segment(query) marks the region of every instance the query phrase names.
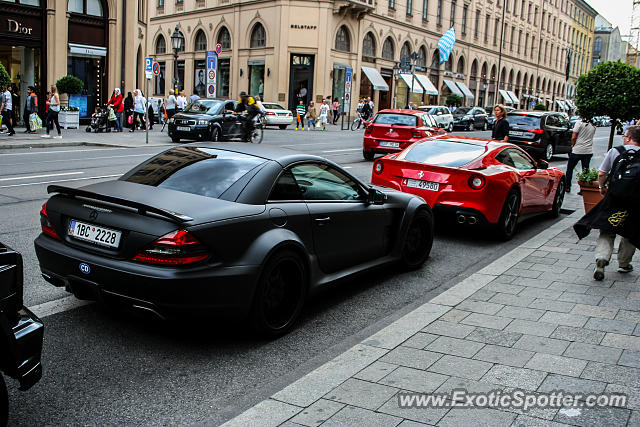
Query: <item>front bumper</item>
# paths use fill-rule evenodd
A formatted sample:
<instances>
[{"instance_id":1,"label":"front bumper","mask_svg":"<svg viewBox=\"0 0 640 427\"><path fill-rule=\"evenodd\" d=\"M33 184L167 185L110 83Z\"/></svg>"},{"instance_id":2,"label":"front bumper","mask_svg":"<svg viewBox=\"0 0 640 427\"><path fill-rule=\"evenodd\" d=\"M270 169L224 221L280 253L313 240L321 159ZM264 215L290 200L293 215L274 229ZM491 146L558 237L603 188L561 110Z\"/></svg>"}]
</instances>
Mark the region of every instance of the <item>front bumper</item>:
<instances>
[{"instance_id":1,"label":"front bumper","mask_svg":"<svg viewBox=\"0 0 640 427\"><path fill-rule=\"evenodd\" d=\"M45 279L56 286L63 286L78 298L122 305L154 312L161 317L167 317L177 313L194 313L212 315L244 315L249 311L260 270L260 265L232 266L223 266L213 263L207 263L185 268L162 267L123 260L117 260L83 252L47 236L40 235L34 243L41 270ZM90 265L90 274L83 274L79 268L80 262Z\"/></svg>"},{"instance_id":2,"label":"front bumper","mask_svg":"<svg viewBox=\"0 0 640 427\"><path fill-rule=\"evenodd\" d=\"M20 390L26 390L30 388L39 381L42 375L41 355L43 342L44 326L41 320L33 313L24 306L17 313L17 320L14 324L10 326L9 348L3 351L9 360L7 375L18 380L20 384ZM7 321L3 317L2 322Z\"/></svg>"},{"instance_id":3,"label":"front bumper","mask_svg":"<svg viewBox=\"0 0 640 427\"><path fill-rule=\"evenodd\" d=\"M177 130L177 126L174 124L168 124L168 135L172 137L184 139L199 140L207 139L210 135L209 129L207 125L191 125L189 131L181 130Z\"/></svg>"},{"instance_id":4,"label":"front bumper","mask_svg":"<svg viewBox=\"0 0 640 427\"><path fill-rule=\"evenodd\" d=\"M275 117L271 116L265 116L265 120L267 125L287 125L291 124L295 121L294 120L292 116Z\"/></svg>"}]
</instances>

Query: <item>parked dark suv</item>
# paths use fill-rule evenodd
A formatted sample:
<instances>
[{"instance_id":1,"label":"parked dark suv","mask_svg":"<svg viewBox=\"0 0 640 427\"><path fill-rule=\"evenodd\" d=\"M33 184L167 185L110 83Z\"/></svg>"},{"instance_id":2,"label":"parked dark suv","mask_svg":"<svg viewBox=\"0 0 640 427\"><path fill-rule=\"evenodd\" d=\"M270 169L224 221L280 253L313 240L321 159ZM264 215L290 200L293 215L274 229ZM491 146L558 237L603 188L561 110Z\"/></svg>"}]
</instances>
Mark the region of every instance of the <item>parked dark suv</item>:
<instances>
[{"instance_id":1,"label":"parked dark suv","mask_svg":"<svg viewBox=\"0 0 640 427\"><path fill-rule=\"evenodd\" d=\"M236 107L236 102L232 100L199 99L190 104L181 112L176 114L168 120L168 133L173 142L179 143L181 139L220 141L236 120L236 116L232 114Z\"/></svg>"},{"instance_id":2,"label":"parked dark suv","mask_svg":"<svg viewBox=\"0 0 640 427\"><path fill-rule=\"evenodd\" d=\"M477 129L488 130L488 115L484 109L479 107L458 107L453 111L454 124L454 128L462 128L470 131Z\"/></svg>"},{"instance_id":3,"label":"parked dark suv","mask_svg":"<svg viewBox=\"0 0 640 427\"><path fill-rule=\"evenodd\" d=\"M8 394L3 374L19 381L21 391L27 390L40 380L42 374L41 359L44 326L40 320L23 305L23 264L21 254L0 243L0 390L0 426L6 426L8 414Z\"/></svg>"},{"instance_id":4,"label":"parked dark suv","mask_svg":"<svg viewBox=\"0 0 640 427\"><path fill-rule=\"evenodd\" d=\"M549 161L554 154L570 153L571 149L571 142L572 128L566 115L562 113L552 112L541 112L533 111L529 112L519 111L509 114L507 119L510 127L509 136L509 142L518 145L524 149L535 158L540 158Z\"/></svg>"}]
</instances>

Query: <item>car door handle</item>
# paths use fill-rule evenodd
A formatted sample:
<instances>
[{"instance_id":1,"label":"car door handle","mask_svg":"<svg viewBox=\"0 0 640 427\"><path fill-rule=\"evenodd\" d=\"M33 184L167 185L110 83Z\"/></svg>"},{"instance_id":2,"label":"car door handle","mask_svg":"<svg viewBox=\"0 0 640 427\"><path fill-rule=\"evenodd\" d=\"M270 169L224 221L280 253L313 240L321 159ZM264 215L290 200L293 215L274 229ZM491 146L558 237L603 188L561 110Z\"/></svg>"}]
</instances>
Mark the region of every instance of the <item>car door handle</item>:
<instances>
[{"instance_id":1,"label":"car door handle","mask_svg":"<svg viewBox=\"0 0 640 427\"><path fill-rule=\"evenodd\" d=\"M330 222L331 220L331 218L329 217L324 217L322 218L315 218L315 222L320 226L324 225Z\"/></svg>"}]
</instances>

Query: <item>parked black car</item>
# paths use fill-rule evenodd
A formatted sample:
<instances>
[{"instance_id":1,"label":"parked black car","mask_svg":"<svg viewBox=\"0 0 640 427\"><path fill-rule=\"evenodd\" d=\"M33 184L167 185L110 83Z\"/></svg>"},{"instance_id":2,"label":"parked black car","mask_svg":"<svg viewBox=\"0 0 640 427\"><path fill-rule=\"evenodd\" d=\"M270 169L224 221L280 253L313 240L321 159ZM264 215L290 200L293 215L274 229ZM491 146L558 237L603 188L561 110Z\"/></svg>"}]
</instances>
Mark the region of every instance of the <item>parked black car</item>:
<instances>
[{"instance_id":1,"label":"parked black car","mask_svg":"<svg viewBox=\"0 0 640 427\"><path fill-rule=\"evenodd\" d=\"M21 254L0 243L0 426L6 426L8 414L8 394L3 374L18 381L20 390L27 390L40 380L42 374L41 357L44 327L42 322L30 311L23 304L23 263Z\"/></svg>"},{"instance_id":2,"label":"parked black car","mask_svg":"<svg viewBox=\"0 0 640 427\"><path fill-rule=\"evenodd\" d=\"M512 113L508 116L508 120L510 128L509 135L509 142L518 145L524 149L535 158L540 158L550 161L554 154L569 153L571 150L571 145L572 127L567 116L563 113L538 111L525 112L521 111Z\"/></svg>"},{"instance_id":3,"label":"parked black car","mask_svg":"<svg viewBox=\"0 0 640 427\"><path fill-rule=\"evenodd\" d=\"M206 140L215 141L222 140L225 134L235 122L236 118L232 113L236 107L236 101L230 100L199 99L190 104L181 112L176 114L168 120L168 133L173 142L179 143L183 139L202 141Z\"/></svg>"},{"instance_id":4,"label":"parked black car","mask_svg":"<svg viewBox=\"0 0 640 427\"><path fill-rule=\"evenodd\" d=\"M432 212L420 197L390 189L366 185L330 160L275 147L225 143L221 144L201 143L172 148L157 155L131 170L119 179L77 188L49 186L48 191L55 194L45 203L41 212L42 233L35 241L36 252L44 278L56 286L64 286L78 298L111 302L166 317L176 313L192 317L197 314L249 315L257 329L269 336L281 335L291 328L302 308L307 294L341 278L386 263L399 262L407 268L418 268L428 258L433 239Z\"/></svg>"},{"instance_id":5,"label":"parked black car","mask_svg":"<svg viewBox=\"0 0 640 427\"><path fill-rule=\"evenodd\" d=\"M479 107L459 107L453 112L454 128L462 128L471 131L475 129L488 130L488 115L484 109Z\"/></svg>"}]
</instances>

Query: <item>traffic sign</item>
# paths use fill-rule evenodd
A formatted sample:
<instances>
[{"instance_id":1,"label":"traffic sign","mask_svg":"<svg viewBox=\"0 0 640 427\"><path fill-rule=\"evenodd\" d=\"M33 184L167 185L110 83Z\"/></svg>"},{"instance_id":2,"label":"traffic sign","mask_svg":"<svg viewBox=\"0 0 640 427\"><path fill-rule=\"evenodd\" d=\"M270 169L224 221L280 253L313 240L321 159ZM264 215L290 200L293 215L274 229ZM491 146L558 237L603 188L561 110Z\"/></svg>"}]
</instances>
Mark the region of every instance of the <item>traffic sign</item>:
<instances>
[{"instance_id":1,"label":"traffic sign","mask_svg":"<svg viewBox=\"0 0 640 427\"><path fill-rule=\"evenodd\" d=\"M160 66L158 62L153 62L152 68L154 76L155 74L156 76L160 74Z\"/></svg>"},{"instance_id":2,"label":"traffic sign","mask_svg":"<svg viewBox=\"0 0 640 427\"><path fill-rule=\"evenodd\" d=\"M208 87L208 93L210 96L211 97L215 97L216 88L214 84L209 84Z\"/></svg>"},{"instance_id":3,"label":"traffic sign","mask_svg":"<svg viewBox=\"0 0 640 427\"><path fill-rule=\"evenodd\" d=\"M350 109L351 94L352 84L353 68L346 68L345 73L344 99L343 111L348 112Z\"/></svg>"},{"instance_id":4,"label":"traffic sign","mask_svg":"<svg viewBox=\"0 0 640 427\"><path fill-rule=\"evenodd\" d=\"M207 98L216 98L216 85L217 63L217 53L214 51L207 51ZM216 52L219 47L221 51L221 46L219 43L216 47Z\"/></svg>"},{"instance_id":5,"label":"traffic sign","mask_svg":"<svg viewBox=\"0 0 640 427\"><path fill-rule=\"evenodd\" d=\"M208 77L210 80L214 80L215 78L216 73L214 69L210 69L208 73Z\"/></svg>"},{"instance_id":6,"label":"traffic sign","mask_svg":"<svg viewBox=\"0 0 640 427\"><path fill-rule=\"evenodd\" d=\"M152 72L153 60L154 59L150 57L146 57L145 60L145 71L147 71Z\"/></svg>"},{"instance_id":7,"label":"traffic sign","mask_svg":"<svg viewBox=\"0 0 640 427\"><path fill-rule=\"evenodd\" d=\"M222 50L222 46L219 42L216 46L215 51L218 56L221 52Z\"/></svg>"}]
</instances>

